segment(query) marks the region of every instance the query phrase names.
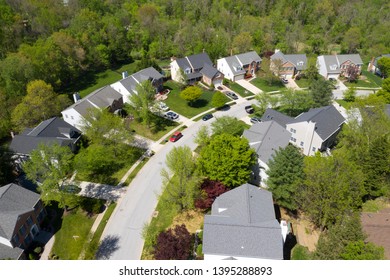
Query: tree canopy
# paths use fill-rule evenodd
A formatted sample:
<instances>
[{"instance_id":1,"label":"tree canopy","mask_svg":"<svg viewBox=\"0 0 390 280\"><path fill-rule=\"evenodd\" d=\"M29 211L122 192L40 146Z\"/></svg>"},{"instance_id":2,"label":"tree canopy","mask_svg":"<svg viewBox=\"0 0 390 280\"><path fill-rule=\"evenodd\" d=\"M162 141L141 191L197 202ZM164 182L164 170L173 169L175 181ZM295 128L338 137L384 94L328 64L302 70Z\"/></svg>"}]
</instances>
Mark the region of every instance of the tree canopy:
<instances>
[{"instance_id":1,"label":"tree canopy","mask_svg":"<svg viewBox=\"0 0 390 280\"><path fill-rule=\"evenodd\" d=\"M202 92L201 88L200 88L196 86L191 86L187 87L183 90L180 93L180 97L187 101L191 105L197 100L200 98L203 92Z\"/></svg>"},{"instance_id":2,"label":"tree canopy","mask_svg":"<svg viewBox=\"0 0 390 280\"><path fill-rule=\"evenodd\" d=\"M235 136L241 136L246 127L245 128L245 123L241 121L234 117L228 116L217 117L216 120L211 124L212 130L212 135L218 135L226 133Z\"/></svg>"}]
</instances>

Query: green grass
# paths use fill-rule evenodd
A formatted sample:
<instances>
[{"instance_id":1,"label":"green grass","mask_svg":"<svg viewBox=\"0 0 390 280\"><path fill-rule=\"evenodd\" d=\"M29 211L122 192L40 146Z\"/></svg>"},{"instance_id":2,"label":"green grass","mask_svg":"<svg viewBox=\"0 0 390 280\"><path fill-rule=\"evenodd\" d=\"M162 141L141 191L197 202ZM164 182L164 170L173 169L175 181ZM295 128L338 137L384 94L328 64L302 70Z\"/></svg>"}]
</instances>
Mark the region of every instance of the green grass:
<instances>
[{"instance_id":1,"label":"green grass","mask_svg":"<svg viewBox=\"0 0 390 280\"><path fill-rule=\"evenodd\" d=\"M375 213L387 207L386 202L383 198L378 198L374 200L369 200L364 203L362 207L362 212L370 212Z\"/></svg>"},{"instance_id":2,"label":"green grass","mask_svg":"<svg viewBox=\"0 0 390 280\"><path fill-rule=\"evenodd\" d=\"M298 80L295 80L296 84L301 88L308 88L310 84L310 83L309 79L303 78L302 78Z\"/></svg>"},{"instance_id":3,"label":"green grass","mask_svg":"<svg viewBox=\"0 0 390 280\"><path fill-rule=\"evenodd\" d=\"M383 79L380 77L366 70L363 70L362 71L362 75L363 75L373 84L377 86L375 87L381 87ZM366 68L364 69L368 68L364 66Z\"/></svg>"},{"instance_id":4,"label":"green grass","mask_svg":"<svg viewBox=\"0 0 390 280\"><path fill-rule=\"evenodd\" d=\"M203 112L213 108L211 104L211 100L215 91L204 90L202 87L203 93L200 98L196 101L190 106L189 106L187 101L183 99L179 96L181 90L179 84L173 81L169 81L164 84L165 88L171 89L167 100L166 98L165 103L169 106L171 110L176 112L188 118L191 118ZM227 102L231 99L225 97Z\"/></svg>"},{"instance_id":5,"label":"green grass","mask_svg":"<svg viewBox=\"0 0 390 280\"><path fill-rule=\"evenodd\" d=\"M274 83L270 85L269 84L266 80L260 78L256 78L252 80L251 81L252 84L260 89L265 92L275 91L279 91L280 90L285 89L285 87L281 81L277 81Z\"/></svg>"},{"instance_id":6,"label":"green grass","mask_svg":"<svg viewBox=\"0 0 390 280\"><path fill-rule=\"evenodd\" d=\"M297 244L292 250L291 256L291 260L310 260L311 258L311 254L309 250L305 247L301 245Z\"/></svg>"},{"instance_id":7,"label":"green grass","mask_svg":"<svg viewBox=\"0 0 390 280\"><path fill-rule=\"evenodd\" d=\"M83 211L78 208L69 212L63 216L62 220L62 224L60 229L55 235L55 241L54 245L52 249L52 254L58 255L60 259L65 260L77 260L84 246L87 241L91 228L94 222L96 216L91 218L87 216Z\"/></svg>"},{"instance_id":8,"label":"green grass","mask_svg":"<svg viewBox=\"0 0 390 280\"><path fill-rule=\"evenodd\" d=\"M353 102L348 102L342 99L339 99L335 100L336 102L346 109L351 109L351 108L353 104Z\"/></svg>"},{"instance_id":9,"label":"green grass","mask_svg":"<svg viewBox=\"0 0 390 280\"><path fill-rule=\"evenodd\" d=\"M95 255L97 251L99 244L101 236L110 217L115 209L116 205L116 203L111 203L106 210L102 219L98 227L93 235L92 240L88 243L87 243L85 251L84 259L91 260L95 259Z\"/></svg>"},{"instance_id":10,"label":"green grass","mask_svg":"<svg viewBox=\"0 0 390 280\"><path fill-rule=\"evenodd\" d=\"M147 157L143 159L135 168L131 173L127 179L126 180L125 184L128 186L136 176L138 173L147 162L148 162L149 158L148 159Z\"/></svg>"},{"instance_id":11,"label":"green grass","mask_svg":"<svg viewBox=\"0 0 390 280\"><path fill-rule=\"evenodd\" d=\"M230 81L228 81L226 85L229 88L233 91L239 94L240 96L245 97L249 96L253 96L253 93L247 90L240 85L234 82Z\"/></svg>"},{"instance_id":12,"label":"green grass","mask_svg":"<svg viewBox=\"0 0 390 280\"><path fill-rule=\"evenodd\" d=\"M147 125L140 123L136 121L131 121L130 126L135 132L137 134L152 140L157 141L167 133L176 127L180 125L179 123L171 121L161 117L156 116L152 121L152 123L149 128Z\"/></svg>"},{"instance_id":13,"label":"green grass","mask_svg":"<svg viewBox=\"0 0 390 280\"><path fill-rule=\"evenodd\" d=\"M126 163L121 169L116 172L111 176L115 181L119 183L121 179L125 176L126 172L136 163L132 161L130 161Z\"/></svg>"}]
</instances>

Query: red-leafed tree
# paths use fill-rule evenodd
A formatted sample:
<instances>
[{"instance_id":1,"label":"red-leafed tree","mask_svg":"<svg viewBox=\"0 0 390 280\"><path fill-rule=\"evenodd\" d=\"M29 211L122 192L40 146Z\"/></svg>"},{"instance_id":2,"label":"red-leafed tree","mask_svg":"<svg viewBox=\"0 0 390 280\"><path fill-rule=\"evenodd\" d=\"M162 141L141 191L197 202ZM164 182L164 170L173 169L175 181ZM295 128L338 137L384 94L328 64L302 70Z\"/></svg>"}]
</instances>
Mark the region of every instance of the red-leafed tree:
<instances>
[{"instance_id":1,"label":"red-leafed tree","mask_svg":"<svg viewBox=\"0 0 390 280\"><path fill-rule=\"evenodd\" d=\"M181 226L177 225L174 229L175 230L169 229L165 232L161 232L157 238L157 242L154 255L156 260L188 260L191 254L192 236L189 232L183 223Z\"/></svg>"},{"instance_id":2,"label":"red-leafed tree","mask_svg":"<svg viewBox=\"0 0 390 280\"><path fill-rule=\"evenodd\" d=\"M196 200L195 205L197 208L202 209L206 209L210 208L212 204L217 197L222 194L228 190L222 183L217 181L206 179L202 183L201 187L202 193L202 198Z\"/></svg>"},{"instance_id":3,"label":"red-leafed tree","mask_svg":"<svg viewBox=\"0 0 390 280\"><path fill-rule=\"evenodd\" d=\"M352 82L357 80L359 75L359 70L358 66L354 65L349 65L346 72L347 72L348 81L351 82Z\"/></svg>"}]
</instances>

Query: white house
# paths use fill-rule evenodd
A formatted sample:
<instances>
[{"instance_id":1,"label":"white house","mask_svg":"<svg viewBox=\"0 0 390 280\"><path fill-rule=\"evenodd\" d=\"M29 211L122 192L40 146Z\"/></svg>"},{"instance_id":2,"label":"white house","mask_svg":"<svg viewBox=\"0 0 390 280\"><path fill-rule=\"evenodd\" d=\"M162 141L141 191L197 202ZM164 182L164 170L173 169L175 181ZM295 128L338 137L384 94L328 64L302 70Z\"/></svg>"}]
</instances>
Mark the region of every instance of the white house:
<instances>
[{"instance_id":1,"label":"white house","mask_svg":"<svg viewBox=\"0 0 390 280\"><path fill-rule=\"evenodd\" d=\"M279 124L274 120L253 124L250 129L244 131L243 135L249 142L250 147L256 151L258 158L258 166L255 167L253 171L254 175L253 174L252 182L256 184L260 184L264 187L266 187L265 181L266 181L268 177L266 171L269 169L268 164L269 160L274 156L276 151L277 151L281 148L285 148L289 143L291 137L291 133L285 129L285 127Z\"/></svg>"},{"instance_id":2,"label":"white house","mask_svg":"<svg viewBox=\"0 0 390 280\"><path fill-rule=\"evenodd\" d=\"M326 79L332 78L337 80L341 76L347 77L348 75L347 71L350 66L357 67L359 75L362 69L363 63L361 58L359 54L345 54L343 55L323 55L317 57L317 67L320 75L321 75Z\"/></svg>"},{"instance_id":3,"label":"white house","mask_svg":"<svg viewBox=\"0 0 390 280\"><path fill-rule=\"evenodd\" d=\"M227 259L248 260L270 259L283 260L283 243L282 228L276 219L272 196L272 192L262 189L250 184L245 184L220 195L212 204L211 214L204 217L203 246L204 260L223 260Z\"/></svg>"},{"instance_id":4,"label":"white house","mask_svg":"<svg viewBox=\"0 0 390 280\"><path fill-rule=\"evenodd\" d=\"M254 76L257 70L259 69L261 61L262 61L258 54L254 51L249 51L251 52L244 53L223 58L217 60L217 69L224 74L225 78L230 79L228 80L235 81L240 80L245 78L245 75L250 75Z\"/></svg>"}]
</instances>

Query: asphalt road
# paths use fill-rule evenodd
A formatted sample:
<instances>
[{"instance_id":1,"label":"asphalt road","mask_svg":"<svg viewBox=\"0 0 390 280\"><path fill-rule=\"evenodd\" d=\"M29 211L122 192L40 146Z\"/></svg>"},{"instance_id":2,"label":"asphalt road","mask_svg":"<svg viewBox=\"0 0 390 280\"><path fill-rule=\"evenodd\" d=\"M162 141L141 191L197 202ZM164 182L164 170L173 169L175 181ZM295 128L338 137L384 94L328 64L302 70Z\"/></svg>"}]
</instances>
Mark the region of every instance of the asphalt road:
<instances>
[{"instance_id":1,"label":"asphalt road","mask_svg":"<svg viewBox=\"0 0 390 280\"><path fill-rule=\"evenodd\" d=\"M102 238L102 249L98 254L100 259L121 260L139 260L141 256L144 242L142 235L142 231L145 224L149 223L151 219L158 201L158 196L162 191L162 180L160 174L161 170L165 167L165 157L174 146L182 146L187 145L193 150L197 147L193 141L194 137L199 129L202 125L210 125L219 116L227 115L236 117L240 119L247 116L244 107L255 102L254 100L250 101L240 100L238 104L231 106L229 110L216 112L213 118L205 122L201 120L193 124L182 131L183 137L175 143L168 142L152 157L149 160L133 180L124 196L119 200L116 208L105 228Z\"/></svg>"}]
</instances>

